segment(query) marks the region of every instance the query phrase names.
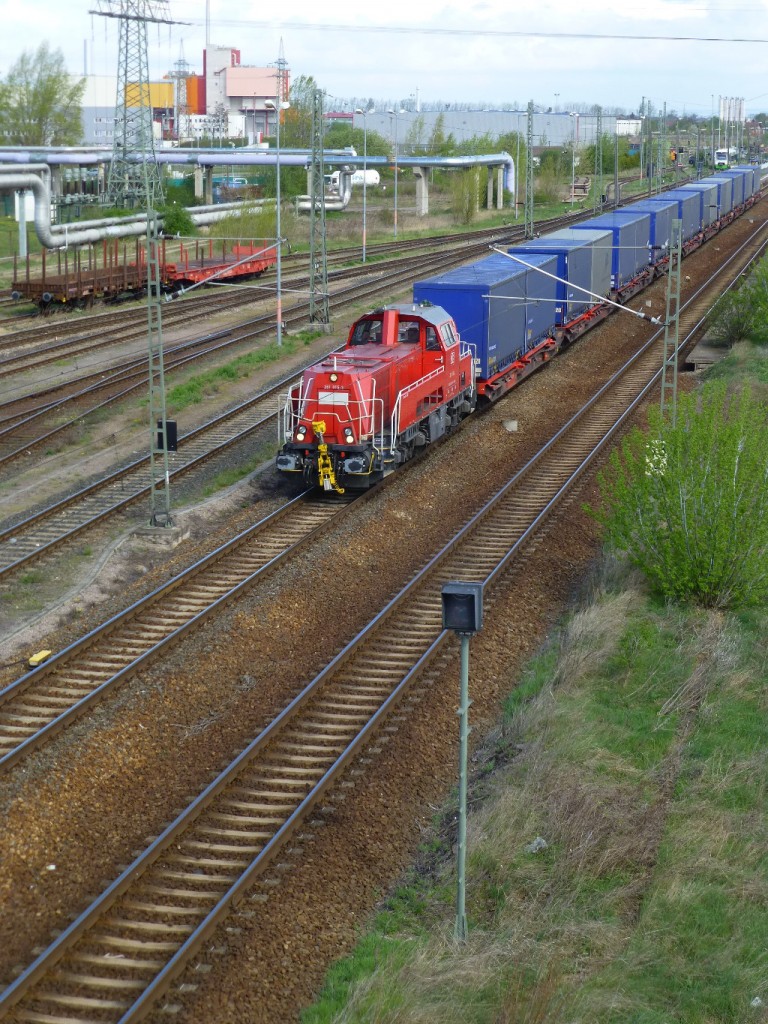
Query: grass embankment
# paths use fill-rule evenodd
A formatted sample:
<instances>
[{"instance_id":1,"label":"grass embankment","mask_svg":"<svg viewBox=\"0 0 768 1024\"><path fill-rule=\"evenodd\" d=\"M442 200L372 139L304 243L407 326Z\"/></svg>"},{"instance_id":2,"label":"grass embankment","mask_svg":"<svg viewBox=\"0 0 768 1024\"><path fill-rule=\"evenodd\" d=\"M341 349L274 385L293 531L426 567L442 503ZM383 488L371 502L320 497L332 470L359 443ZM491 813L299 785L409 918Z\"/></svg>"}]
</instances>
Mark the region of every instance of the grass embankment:
<instances>
[{"instance_id":1,"label":"grass embankment","mask_svg":"<svg viewBox=\"0 0 768 1024\"><path fill-rule=\"evenodd\" d=\"M621 1024L749 1024L768 1021L768 853L766 728L768 659L764 645L768 609L726 613L668 607L650 595L641 579L605 561L602 580L530 666L504 709L503 728L486 750L471 792L467 878L468 943L453 942L455 802L446 809L414 871L385 905L352 955L332 968L318 1003L303 1014L305 1024L371 1022ZM765 350L746 345L717 369L717 374L739 377L765 362Z\"/></svg>"},{"instance_id":2,"label":"grass embankment","mask_svg":"<svg viewBox=\"0 0 768 1024\"><path fill-rule=\"evenodd\" d=\"M519 691L509 697L504 729L488 759L512 759L492 776L492 791L470 819L467 894L470 937L465 947L452 942L455 877L445 828L436 828L431 871L414 873L386 905L353 955L332 969L321 999L302 1019L307 1022L571 1022L668 1022L764 1021L766 1009L749 1005L756 997L768 1002L764 937L768 934L768 868L765 799L766 654L762 641L768 618L763 612L739 616L671 611L655 604L636 586L624 584L618 589L603 589L564 626L558 640L531 665Z\"/></svg>"}]
</instances>

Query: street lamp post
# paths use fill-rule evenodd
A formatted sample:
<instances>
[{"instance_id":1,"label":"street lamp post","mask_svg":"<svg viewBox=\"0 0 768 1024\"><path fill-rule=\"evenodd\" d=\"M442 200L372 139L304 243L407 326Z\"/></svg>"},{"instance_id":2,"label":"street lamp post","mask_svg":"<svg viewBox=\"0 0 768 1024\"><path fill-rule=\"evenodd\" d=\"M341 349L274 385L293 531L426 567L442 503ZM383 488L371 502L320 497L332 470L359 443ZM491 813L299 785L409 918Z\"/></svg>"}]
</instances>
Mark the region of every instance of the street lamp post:
<instances>
[{"instance_id":1,"label":"street lamp post","mask_svg":"<svg viewBox=\"0 0 768 1024\"><path fill-rule=\"evenodd\" d=\"M282 344L282 308L281 285L281 249L282 245L281 228L281 187L280 164L280 126L281 112L289 108L290 102L277 100L265 100L265 108L275 110L276 120L276 340L279 348Z\"/></svg>"},{"instance_id":2,"label":"street lamp post","mask_svg":"<svg viewBox=\"0 0 768 1024\"><path fill-rule=\"evenodd\" d=\"M387 113L394 118L394 142L395 146L394 175L394 238L397 239L398 229L398 120L399 116L405 114L405 110L401 108L397 111L392 109L388 109Z\"/></svg>"},{"instance_id":3,"label":"street lamp post","mask_svg":"<svg viewBox=\"0 0 768 1024\"><path fill-rule=\"evenodd\" d=\"M362 233L362 263L366 262L366 221L367 199L367 114L376 112L372 109L368 109L356 108L355 113L362 115L364 122L364 139L363 172L364 176L363 183Z\"/></svg>"},{"instance_id":4,"label":"street lamp post","mask_svg":"<svg viewBox=\"0 0 768 1024\"><path fill-rule=\"evenodd\" d=\"M570 117L575 119L572 123L572 168L571 209L573 209L573 204L575 200L575 176L576 154L576 143L578 136L578 118L579 116L577 112L570 112Z\"/></svg>"}]
</instances>

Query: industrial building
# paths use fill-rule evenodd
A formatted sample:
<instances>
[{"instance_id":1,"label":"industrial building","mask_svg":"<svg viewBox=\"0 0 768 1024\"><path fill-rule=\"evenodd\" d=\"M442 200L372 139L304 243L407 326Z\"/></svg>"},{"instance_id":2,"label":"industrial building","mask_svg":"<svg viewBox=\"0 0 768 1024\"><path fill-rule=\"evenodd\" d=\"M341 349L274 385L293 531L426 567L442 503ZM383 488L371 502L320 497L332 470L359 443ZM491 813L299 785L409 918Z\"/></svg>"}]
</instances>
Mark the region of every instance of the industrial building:
<instances>
[{"instance_id":1,"label":"industrial building","mask_svg":"<svg viewBox=\"0 0 768 1024\"><path fill-rule=\"evenodd\" d=\"M265 100L287 99L290 82L289 69L279 60L277 66L261 67L241 65L241 51L230 47L208 46L203 53L203 71L201 75L190 71L186 62L180 60L164 79L150 82L148 101L152 108L155 139L173 145L188 143L197 144L204 138L220 141L246 138L250 144L258 143L274 129L274 111L267 108ZM111 147L113 142L117 83L116 76L87 76L83 105L84 141L86 145ZM139 97L127 96L128 102Z\"/></svg>"}]
</instances>

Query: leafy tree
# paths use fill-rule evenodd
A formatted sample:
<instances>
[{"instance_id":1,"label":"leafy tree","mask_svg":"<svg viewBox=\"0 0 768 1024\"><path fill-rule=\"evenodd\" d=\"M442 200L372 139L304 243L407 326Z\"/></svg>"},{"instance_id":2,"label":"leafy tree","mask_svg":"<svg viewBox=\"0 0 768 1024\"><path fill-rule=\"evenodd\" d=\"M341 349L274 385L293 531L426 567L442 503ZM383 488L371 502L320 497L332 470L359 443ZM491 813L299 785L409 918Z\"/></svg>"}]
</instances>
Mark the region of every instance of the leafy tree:
<instances>
[{"instance_id":1,"label":"leafy tree","mask_svg":"<svg viewBox=\"0 0 768 1024\"><path fill-rule=\"evenodd\" d=\"M283 113L283 119L281 123L281 146L300 148L307 148L311 147L312 129L312 115L315 91L318 87L314 77L301 75L291 83L289 99L292 106Z\"/></svg>"},{"instance_id":2,"label":"leafy tree","mask_svg":"<svg viewBox=\"0 0 768 1024\"><path fill-rule=\"evenodd\" d=\"M607 542L626 553L665 598L716 608L736 607L763 602L768 596L768 423L765 409L746 388L730 397L723 381L707 385L699 395L679 395L676 426L652 406L648 436L636 428L612 454L608 468L598 476L602 506L591 513L604 524Z\"/></svg>"},{"instance_id":3,"label":"leafy tree","mask_svg":"<svg viewBox=\"0 0 768 1024\"><path fill-rule=\"evenodd\" d=\"M466 225L472 223L477 213L479 204L480 175L477 166L467 170L452 174L450 180L451 208L455 223Z\"/></svg>"},{"instance_id":4,"label":"leafy tree","mask_svg":"<svg viewBox=\"0 0 768 1024\"><path fill-rule=\"evenodd\" d=\"M445 121L444 114L440 112L434 123L428 144L428 151L433 154L440 153L445 143Z\"/></svg>"},{"instance_id":5,"label":"leafy tree","mask_svg":"<svg viewBox=\"0 0 768 1024\"><path fill-rule=\"evenodd\" d=\"M407 152L413 153L417 150L421 150L423 146L423 141L425 129L425 120L422 114L418 114L412 121L403 144L403 149Z\"/></svg>"},{"instance_id":6,"label":"leafy tree","mask_svg":"<svg viewBox=\"0 0 768 1024\"><path fill-rule=\"evenodd\" d=\"M330 126L324 134L325 148L330 149L342 149L351 145L359 155L363 154L365 141L367 155L388 156L392 145L379 133L368 129L366 140L363 128L355 127L348 123L339 122Z\"/></svg>"},{"instance_id":7,"label":"leafy tree","mask_svg":"<svg viewBox=\"0 0 768 1024\"><path fill-rule=\"evenodd\" d=\"M25 51L11 67L5 80L0 83L0 131L6 143L12 145L71 145L81 143L83 135L81 105L86 83L84 78L74 84L66 70L61 50L50 51L47 43L42 43L35 53Z\"/></svg>"}]
</instances>

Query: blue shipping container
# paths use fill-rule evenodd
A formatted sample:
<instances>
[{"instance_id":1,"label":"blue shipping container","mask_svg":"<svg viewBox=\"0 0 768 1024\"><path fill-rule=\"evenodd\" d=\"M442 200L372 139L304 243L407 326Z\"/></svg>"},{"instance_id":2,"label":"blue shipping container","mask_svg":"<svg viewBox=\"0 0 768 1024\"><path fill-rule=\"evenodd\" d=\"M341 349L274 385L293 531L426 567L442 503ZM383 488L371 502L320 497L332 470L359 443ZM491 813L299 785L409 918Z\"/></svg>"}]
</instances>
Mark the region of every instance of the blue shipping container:
<instances>
[{"instance_id":1,"label":"blue shipping container","mask_svg":"<svg viewBox=\"0 0 768 1024\"><path fill-rule=\"evenodd\" d=\"M613 239L612 232L608 230L582 231L576 232L571 228L564 228L550 233L547 237L554 239L560 238L572 240L582 238L587 240L591 243L592 257L592 269L591 290L593 294L593 301L600 301L597 297L604 298L610 294Z\"/></svg>"},{"instance_id":2,"label":"blue shipping container","mask_svg":"<svg viewBox=\"0 0 768 1024\"><path fill-rule=\"evenodd\" d=\"M701 218L703 227L708 227L718 219L718 193L717 186L714 182L700 181L687 183L681 187L681 189L701 193Z\"/></svg>"},{"instance_id":3,"label":"blue shipping container","mask_svg":"<svg viewBox=\"0 0 768 1024\"><path fill-rule=\"evenodd\" d=\"M671 238L673 220L678 217L678 206L676 202L671 200L666 203L660 202L661 196L659 196L657 201L642 200L628 205L624 209L649 214L651 218L650 245L650 262L655 263L667 255Z\"/></svg>"},{"instance_id":4,"label":"blue shipping container","mask_svg":"<svg viewBox=\"0 0 768 1024\"><path fill-rule=\"evenodd\" d=\"M476 347L478 377L489 379L553 332L557 294L557 259L553 256L529 254L525 260L533 269L519 265L503 254L494 254L472 264L459 267L414 284L413 291L414 303L427 301L443 307L454 319L462 339Z\"/></svg>"},{"instance_id":5,"label":"blue shipping container","mask_svg":"<svg viewBox=\"0 0 768 1024\"><path fill-rule=\"evenodd\" d=\"M585 230L608 229L613 232L613 251L611 281L612 289L617 290L635 277L648 265L649 259L650 231L650 215L646 213L637 213L616 211L595 217L573 226L574 230Z\"/></svg>"},{"instance_id":6,"label":"blue shipping container","mask_svg":"<svg viewBox=\"0 0 768 1024\"><path fill-rule=\"evenodd\" d=\"M721 176L733 179L733 189L732 202L734 208L743 204L745 196L745 175L743 171L739 169L731 168L733 169L723 171Z\"/></svg>"},{"instance_id":7,"label":"blue shipping container","mask_svg":"<svg viewBox=\"0 0 768 1024\"><path fill-rule=\"evenodd\" d=\"M678 203L678 217L682 222L682 237L684 242L694 237L701 229L702 224L701 215L701 198L697 194L679 188L666 191L648 200L650 202L666 202L671 200Z\"/></svg>"},{"instance_id":8,"label":"blue shipping container","mask_svg":"<svg viewBox=\"0 0 768 1024\"><path fill-rule=\"evenodd\" d=\"M715 183L718 188L718 219L731 212L733 205L732 199L733 193L733 183L731 178L719 176L711 176L702 180L709 183Z\"/></svg>"},{"instance_id":9,"label":"blue shipping container","mask_svg":"<svg viewBox=\"0 0 768 1024\"><path fill-rule=\"evenodd\" d=\"M592 280L592 241L578 233L575 238L569 239L557 238L547 235L511 248L509 254L529 263L528 257L533 254L550 255L557 259L556 276L560 279L555 282L557 292L556 321L558 325L574 319L593 304L595 300L590 296Z\"/></svg>"},{"instance_id":10,"label":"blue shipping container","mask_svg":"<svg viewBox=\"0 0 768 1024\"><path fill-rule=\"evenodd\" d=\"M739 165L731 169L745 172L745 199L749 198L759 190L760 178L760 168L755 165Z\"/></svg>"}]
</instances>

